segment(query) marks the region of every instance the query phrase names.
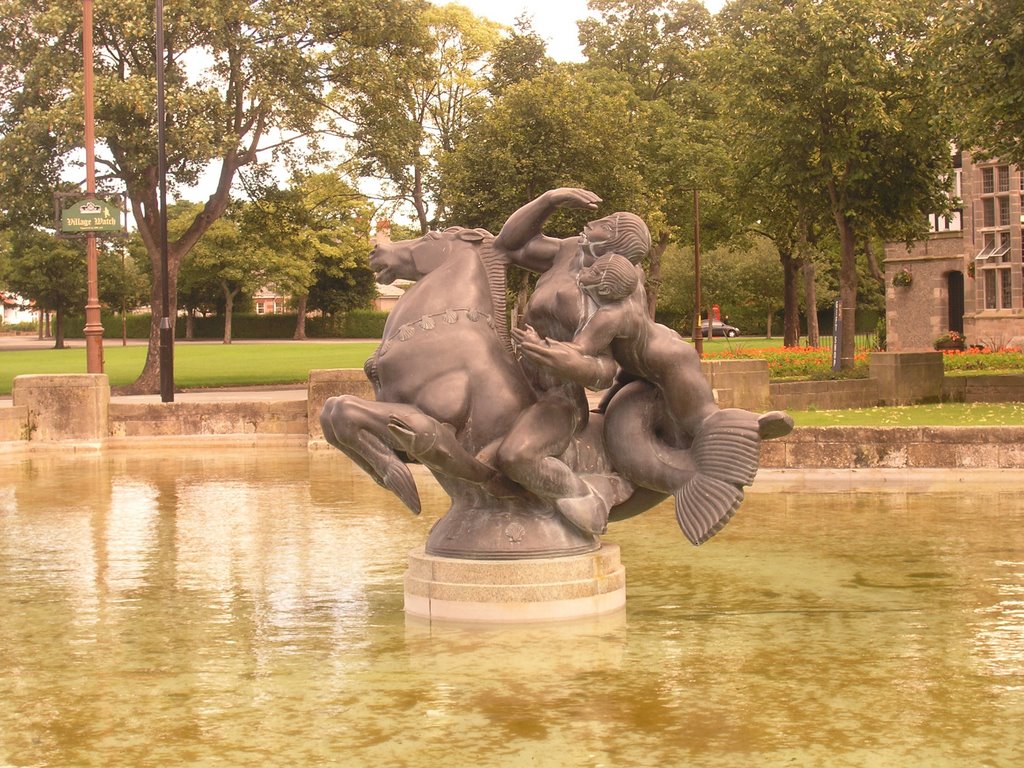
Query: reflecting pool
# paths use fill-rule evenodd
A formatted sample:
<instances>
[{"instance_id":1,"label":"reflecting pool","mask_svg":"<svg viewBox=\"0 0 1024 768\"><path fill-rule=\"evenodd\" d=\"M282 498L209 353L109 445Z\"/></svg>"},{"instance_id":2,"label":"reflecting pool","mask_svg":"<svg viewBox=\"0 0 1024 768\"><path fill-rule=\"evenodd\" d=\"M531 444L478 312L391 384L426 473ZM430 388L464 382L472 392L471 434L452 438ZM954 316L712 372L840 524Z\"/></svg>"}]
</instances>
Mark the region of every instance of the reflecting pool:
<instances>
[{"instance_id":1,"label":"reflecting pool","mask_svg":"<svg viewBox=\"0 0 1024 768\"><path fill-rule=\"evenodd\" d=\"M612 527L607 538L620 544L627 571L627 611L584 623L503 628L428 625L402 614L402 583L407 551L419 545L446 505L446 496L421 472L424 514L415 519L334 451L197 448L192 449L0 457L0 767L19 766L803 766L1014 766L1024 764L1024 504L1020 474L937 485L925 493L910 485L869 492L759 480L736 519L710 543L693 549L678 531L670 504Z\"/></svg>"}]
</instances>

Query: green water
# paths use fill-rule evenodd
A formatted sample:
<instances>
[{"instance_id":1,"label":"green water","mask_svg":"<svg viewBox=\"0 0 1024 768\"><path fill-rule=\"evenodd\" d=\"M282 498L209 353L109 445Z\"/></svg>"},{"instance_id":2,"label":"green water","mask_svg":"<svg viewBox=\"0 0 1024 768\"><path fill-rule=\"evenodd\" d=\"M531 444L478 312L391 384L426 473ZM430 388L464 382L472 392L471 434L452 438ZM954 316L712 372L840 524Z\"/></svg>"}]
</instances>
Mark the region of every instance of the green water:
<instances>
[{"instance_id":1,"label":"green water","mask_svg":"<svg viewBox=\"0 0 1024 768\"><path fill-rule=\"evenodd\" d=\"M735 520L709 544L693 549L678 531L669 505L612 527L607 538L620 544L627 571L626 613L582 623L511 628L433 626L406 620L401 607L406 552L420 544L445 506L445 495L421 475L425 514L415 519L334 452L197 449L0 458L0 767L33 766L1014 766L1024 764L1024 499L1019 472L1003 482L959 483L925 493L902 489L860 494L825 483L820 494L759 481Z\"/></svg>"}]
</instances>

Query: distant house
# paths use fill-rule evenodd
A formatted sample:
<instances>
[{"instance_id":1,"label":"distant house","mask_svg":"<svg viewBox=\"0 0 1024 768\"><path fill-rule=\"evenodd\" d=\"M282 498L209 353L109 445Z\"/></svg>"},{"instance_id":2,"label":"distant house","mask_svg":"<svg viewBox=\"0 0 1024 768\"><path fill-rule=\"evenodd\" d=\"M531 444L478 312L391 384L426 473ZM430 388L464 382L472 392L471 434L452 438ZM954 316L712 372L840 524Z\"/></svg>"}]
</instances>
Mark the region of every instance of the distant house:
<instances>
[{"instance_id":1,"label":"distant house","mask_svg":"<svg viewBox=\"0 0 1024 768\"><path fill-rule=\"evenodd\" d=\"M373 302L373 308L378 311L386 312L390 312L408 287L410 283L406 281L396 281L396 283L387 285L376 284L377 295Z\"/></svg>"},{"instance_id":2,"label":"distant house","mask_svg":"<svg viewBox=\"0 0 1024 768\"><path fill-rule=\"evenodd\" d=\"M2 302L2 325L9 325L21 323L32 322L35 318L34 302L24 299L20 296L11 292L0 291L0 302Z\"/></svg>"},{"instance_id":3,"label":"distant house","mask_svg":"<svg viewBox=\"0 0 1024 768\"><path fill-rule=\"evenodd\" d=\"M276 289L270 286L264 286L257 290L253 296L253 300L256 314L260 315L267 314L281 314L286 311L288 304L288 297L279 293Z\"/></svg>"},{"instance_id":4,"label":"distant house","mask_svg":"<svg viewBox=\"0 0 1024 768\"><path fill-rule=\"evenodd\" d=\"M952 330L965 335L967 343L999 348L1024 342L1024 239L1022 235L1022 200L1024 196L1024 175L1019 167L993 160L976 162L968 151L955 156L955 194L962 202L962 208L947 216L930 216L930 236L908 248L904 243L888 243L885 252L887 341L890 351L931 349L937 338Z\"/></svg>"},{"instance_id":5,"label":"distant house","mask_svg":"<svg viewBox=\"0 0 1024 768\"><path fill-rule=\"evenodd\" d=\"M272 287L263 287L254 294L253 299L256 314L260 315L269 314L281 314L295 309L290 305L290 297L279 293ZM372 305L373 309L389 313L399 299L404 293L409 284L407 281L398 281L395 285L376 285L377 295L373 300Z\"/></svg>"}]
</instances>

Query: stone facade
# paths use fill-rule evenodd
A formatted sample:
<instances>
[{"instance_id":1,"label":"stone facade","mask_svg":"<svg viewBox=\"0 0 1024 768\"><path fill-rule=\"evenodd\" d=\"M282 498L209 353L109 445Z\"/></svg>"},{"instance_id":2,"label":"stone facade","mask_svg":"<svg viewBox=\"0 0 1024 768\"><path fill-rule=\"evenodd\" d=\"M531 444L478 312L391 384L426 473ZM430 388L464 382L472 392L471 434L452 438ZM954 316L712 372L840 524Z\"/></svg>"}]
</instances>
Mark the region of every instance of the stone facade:
<instances>
[{"instance_id":1,"label":"stone facade","mask_svg":"<svg viewBox=\"0 0 1024 768\"><path fill-rule=\"evenodd\" d=\"M909 247L902 243L888 243L885 250L887 345L892 352L931 349L936 339L951 330L963 333L968 343L1001 349L1024 337L1024 269L1022 265L1022 198L1024 194L1024 175L1018 167L995 161L976 161L968 151L956 158L956 194L964 207L946 219L932 216L932 233L928 238ZM911 276L911 285L893 285L894 279L904 271Z\"/></svg>"},{"instance_id":2,"label":"stone facade","mask_svg":"<svg viewBox=\"0 0 1024 768\"><path fill-rule=\"evenodd\" d=\"M910 247L890 245L886 247L886 292L887 350L902 351L932 350L935 339L950 330L949 311L949 283L951 274L963 274L966 259L963 240L958 234L944 233ZM900 287L892 285L896 274L905 270L912 276L912 285Z\"/></svg>"}]
</instances>

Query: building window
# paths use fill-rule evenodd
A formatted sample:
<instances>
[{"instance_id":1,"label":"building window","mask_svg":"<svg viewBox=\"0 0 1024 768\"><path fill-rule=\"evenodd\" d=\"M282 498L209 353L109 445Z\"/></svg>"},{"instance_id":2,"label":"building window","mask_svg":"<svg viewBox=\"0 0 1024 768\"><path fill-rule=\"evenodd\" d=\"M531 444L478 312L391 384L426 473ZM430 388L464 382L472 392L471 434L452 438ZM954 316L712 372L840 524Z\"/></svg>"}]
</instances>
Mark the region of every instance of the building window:
<instances>
[{"instance_id":1,"label":"building window","mask_svg":"<svg viewBox=\"0 0 1024 768\"><path fill-rule=\"evenodd\" d=\"M994 170L992 167L982 168L982 194L990 194L995 191L994 176Z\"/></svg>"},{"instance_id":2,"label":"building window","mask_svg":"<svg viewBox=\"0 0 1024 768\"><path fill-rule=\"evenodd\" d=\"M998 198L999 206L999 226L1010 226L1010 201L1008 196Z\"/></svg>"},{"instance_id":3,"label":"building window","mask_svg":"<svg viewBox=\"0 0 1024 768\"><path fill-rule=\"evenodd\" d=\"M996 280L996 270L984 270L984 282L985 304L986 309L997 309Z\"/></svg>"},{"instance_id":4,"label":"building window","mask_svg":"<svg viewBox=\"0 0 1024 768\"><path fill-rule=\"evenodd\" d=\"M1011 269L999 269L1000 279L1001 297L1000 306L1004 309L1008 309L1012 307Z\"/></svg>"},{"instance_id":5,"label":"building window","mask_svg":"<svg viewBox=\"0 0 1024 768\"><path fill-rule=\"evenodd\" d=\"M1008 192L1010 188L1010 181L1009 166L998 166L999 192Z\"/></svg>"},{"instance_id":6,"label":"building window","mask_svg":"<svg viewBox=\"0 0 1024 768\"><path fill-rule=\"evenodd\" d=\"M983 220L982 227L995 227L995 202L994 198L985 198L982 200Z\"/></svg>"},{"instance_id":7,"label":"building window","mask_svg":"<svg viewBox=\"0 0 1024 768\"><path fill-rule=\"evenodd\" d=\"M256 314L261 315L265 313L265 307L262 301L258 301L256 304Z\"/></svg>"}]
</instances>

